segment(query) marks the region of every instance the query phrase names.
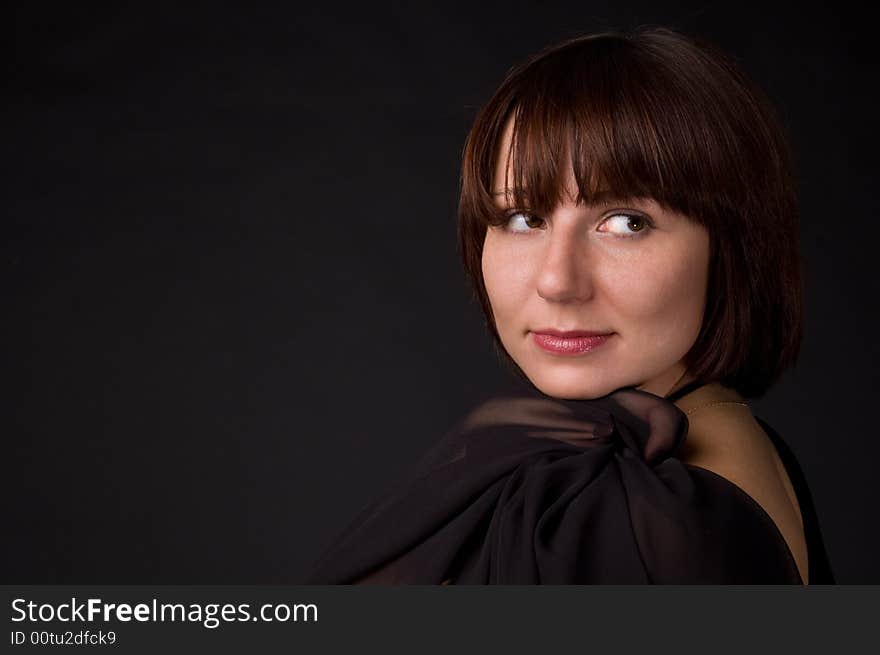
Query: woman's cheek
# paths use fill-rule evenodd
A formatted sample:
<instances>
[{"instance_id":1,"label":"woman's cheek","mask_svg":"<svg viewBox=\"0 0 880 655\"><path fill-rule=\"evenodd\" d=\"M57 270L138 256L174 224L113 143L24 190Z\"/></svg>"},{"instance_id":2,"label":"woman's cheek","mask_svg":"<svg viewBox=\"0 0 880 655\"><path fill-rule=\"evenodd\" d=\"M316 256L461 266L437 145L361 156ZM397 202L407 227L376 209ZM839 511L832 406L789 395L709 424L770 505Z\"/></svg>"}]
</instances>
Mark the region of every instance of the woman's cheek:
<instances>
[{"instance_id":1,"label":"woman's cheek","mask_svg":"<svg viewBox=\"0 0 880 655\"><path fill-rule=\"evenodd\" d=\"M528 292L530 261L526 253L520 252L514 248L505 248L488 243L484 248L482 262L482 269L484 281L490 301L495 311L497 319L499 314L506 314L509 309L520 307Z\"/></svg>"},{"instance_id":2,"label":"woman's cheek","mask_svg":"<svg viewBox=\"0 0 880 655\"><path fill-rule=\"evenodd\" d=\"M655 262L650 273L645 271L640 283L632 277L627 277L627 286L625 297L632 302L628 306L633 324L642 326L646 338L655 343L658 347L683 339L693 339L700 327L705 299L706 273L702 260L691 253L685 252L672 254Z\"/></svg>"},{"instance_id":3,"label":"woman's cheek","mask_svg":"<svg viewBox=\"0 0 880 655\"><path fill-rule=\"evenodd\" d=\"M507 262L495 248L488 247L484 249L482 263L483 279L497 328L502 332L506 326L507 318L507 308L511 303L511 282L507 272Z\"/></svg>"},{"instance_id":4,"label":"woman's cheek","mask_svg":"<svg viewBox=\"0 0 880 655\"><path fill-rule=\"evenodd\" d=\"M682 312L687 312L701 302L697 293L699 285L699 273L687 255L661 254L653 257L630 261L628 266L606 271L602 285L613 304L619 317L632 321L631 327L648 326L655 320L684 319Z\"/></svg>"}]
</instances>

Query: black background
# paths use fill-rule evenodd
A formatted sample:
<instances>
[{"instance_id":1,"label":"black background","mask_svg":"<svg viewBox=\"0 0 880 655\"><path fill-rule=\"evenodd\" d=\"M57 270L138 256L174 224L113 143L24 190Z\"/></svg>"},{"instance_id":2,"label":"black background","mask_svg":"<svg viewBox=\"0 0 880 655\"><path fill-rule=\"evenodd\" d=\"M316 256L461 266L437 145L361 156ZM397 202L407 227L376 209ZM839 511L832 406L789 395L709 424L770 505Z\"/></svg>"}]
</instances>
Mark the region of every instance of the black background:
<instances>
[{"instance_id":1,"label":"black background","mask_svg":"<svg viewBox=\"0 0 880 655\"><path fill-rule=\"evenodd\" d=\"M12 14L3 131L7 208L2 239L4 379L4 583L294 583L357 510L483 396L514 384L498 363L460 266L454 238L459 156L470 123L508 68L547 44L583 33L650 23L708 37L731 53L776 103L792 138L798 166L808 290L806 343L798 365L755 407L791 444L809 480L838 582L880 583L877 463L877 258L876 63L872 22L841 4L746 12L733 3L508 2L316 4L163 6L153 3L101 7L33 2Z\"/></svg>"}]
</instances>

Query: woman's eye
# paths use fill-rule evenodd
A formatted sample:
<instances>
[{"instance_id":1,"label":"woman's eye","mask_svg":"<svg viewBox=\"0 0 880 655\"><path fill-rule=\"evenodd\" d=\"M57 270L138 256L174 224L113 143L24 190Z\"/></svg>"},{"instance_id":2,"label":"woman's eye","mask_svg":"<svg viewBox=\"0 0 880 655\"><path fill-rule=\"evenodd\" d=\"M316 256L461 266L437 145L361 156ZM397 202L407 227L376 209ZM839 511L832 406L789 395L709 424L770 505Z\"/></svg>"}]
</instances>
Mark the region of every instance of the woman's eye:
<instances>
[{"instance_id":1,"label":"woman's eye","mask_svg":"<svg viewBox=\"0 0 880 655\"><path fill-rule=\"evenodd\" d=\"M599 232L611 232L618 236L626 238L634 238L654 227L649 218L641 214L619 212L609 216L600 223ZM513 233L527 233L543 227L545 222L539 217L525 211L515 211L507 214L502 224L505 231Z\"/></svg>"},{"instance_id":2,"label":"woman's eye","mask_svg":"<svg viewBox=\"0 0 880 655\"><path fill-rule=\"evenodd\" d=\"M609 230L620 236L627 237L632 237L647 231L653 226L648 218L639 214L617 213L610 216L603 221L602 225L610 224ZM608 230L599 230L602 231L610 231Z\"/></svg>"},{"instance_id":3,"label":"woman's eye","mask_svg":"<svg viewBox=\"0 0 880 655\"><path fill-rule=\"evenodd\" d=\"M507 215L506 219L505 229L510 232L527 232L540 227L543 223L542 219L526 212L514 212Z\"/></svg>"}]
</instances>

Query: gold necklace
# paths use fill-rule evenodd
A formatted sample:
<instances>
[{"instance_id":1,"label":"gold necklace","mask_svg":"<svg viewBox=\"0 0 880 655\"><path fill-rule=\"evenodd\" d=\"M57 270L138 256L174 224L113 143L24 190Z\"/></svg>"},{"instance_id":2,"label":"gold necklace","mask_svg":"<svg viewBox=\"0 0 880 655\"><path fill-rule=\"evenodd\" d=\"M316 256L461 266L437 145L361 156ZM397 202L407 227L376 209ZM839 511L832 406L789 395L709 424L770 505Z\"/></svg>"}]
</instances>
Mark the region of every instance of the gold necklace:
<instances>
[{"instance_id":1,"label":"gold necklace","mask_svg":"<svg viewBox=\"0 0 880 655\"><path fill-rule=\"evenodd\" d=\"M748 407L748 403L739 401L714 401L714 402L699 406L684 413L688 416L700 409L723 404L737 404L742 405Z\"/></svg>"}]
</instances>

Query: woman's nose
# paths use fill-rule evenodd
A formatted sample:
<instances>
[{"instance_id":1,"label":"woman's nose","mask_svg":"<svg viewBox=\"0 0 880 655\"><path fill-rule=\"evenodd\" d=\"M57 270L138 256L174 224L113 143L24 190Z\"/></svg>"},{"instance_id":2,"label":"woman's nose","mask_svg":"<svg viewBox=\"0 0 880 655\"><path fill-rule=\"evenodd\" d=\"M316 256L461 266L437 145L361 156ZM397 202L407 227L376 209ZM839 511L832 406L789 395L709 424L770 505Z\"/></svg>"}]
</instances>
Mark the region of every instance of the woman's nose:
<instances>
[{"instance_id":1,"label":"woman's nose","mask_svg":"<svg viewBox=\"0 0 880 655\"><path fill-rule=\"evenodd\" d=\"M590 268L589 245L578 229L568 226L563 229L558 229L551 231L541 256L536 284L538 294L547 301L556 302L584 301L593 294L593 282Z\"/></svg>"}]
</instances>

